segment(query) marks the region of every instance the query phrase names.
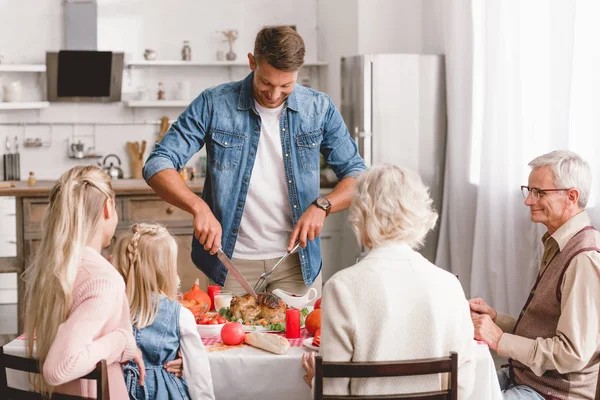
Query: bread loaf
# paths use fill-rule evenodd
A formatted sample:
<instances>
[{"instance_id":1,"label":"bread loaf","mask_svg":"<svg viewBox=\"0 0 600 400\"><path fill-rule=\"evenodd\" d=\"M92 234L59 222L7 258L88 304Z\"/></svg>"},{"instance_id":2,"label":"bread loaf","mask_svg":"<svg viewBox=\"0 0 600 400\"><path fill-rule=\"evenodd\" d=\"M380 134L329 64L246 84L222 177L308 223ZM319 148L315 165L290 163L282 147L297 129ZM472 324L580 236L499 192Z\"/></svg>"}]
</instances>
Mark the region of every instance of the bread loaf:
<instances>
[{"instance_id":1,"label":"bread loaf","mask_svg":"<svg viewBox=\"0 0 600 400\"><path fill-rule=\"evenodd\" d=\"M290 346L289 341L285 338L279 335L255 332L251 332L245 334L245 343L258 348L277 354L281 355L286 353Z\"/></svg>"}]
</instances>

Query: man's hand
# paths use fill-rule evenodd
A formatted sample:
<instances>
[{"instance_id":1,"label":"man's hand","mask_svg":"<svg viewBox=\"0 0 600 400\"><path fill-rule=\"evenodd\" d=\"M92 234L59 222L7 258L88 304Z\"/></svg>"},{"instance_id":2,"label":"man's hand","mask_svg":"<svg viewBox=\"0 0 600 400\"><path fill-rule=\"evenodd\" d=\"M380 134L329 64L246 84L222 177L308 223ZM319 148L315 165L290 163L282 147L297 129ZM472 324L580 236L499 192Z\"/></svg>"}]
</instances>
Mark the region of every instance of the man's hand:
<instances>
[{"instance_id":1,"label":"man's hand","mask_svg":"<svg viewBox=\"0 0 600 400\"><path fill-rule=\"evenodd\" d=\"M493 322L491 317L488 314L482 315L475 314L477 315L472 315L472 317L474 328L474 339L479 340L486 342L490 349L498 352L498 345L501 338L504 332Z\"/></svg>"},{"instance_id":2,"label":"man's hand","mask_svg":"<svg viewBox=\"0 0 600 400\"><path fill-rule=\"evenodd\" d=\"M139 370L139 382L140 386L144 386L144 381L146 376L145 365L143 358L143 356L139 348L136 348L137 352L136 350L133 360L137 365Z\"/></svg>"},{"instance_id":3,"label":"man's hand","mask_svg":"<svg viewBox=\"0 0 600 400\"><path fill-rule=\"evenodd\" d=\"M181 354L182 353L178 351L178 358L174 360L168 362L163 366L166 371L172 373L177 377L182 377L183 367L183 362Z\"/></svg>"},{"instance_id":4,"label":"man's hand","mask_svg":"<svg viewBox=\"0 0 600 400\"><path fill-rule=\"evenodd\" d=\"M306 382L308 386L312 388L312 381L314 377L315 371L315 352L310 352L310 355L305 353L302 356L302 363L303 367L307 374L303 376L304 381Z\"/></svg>"},{"instance_id":5,"label":"man's hand","mask_svg":"<svg viewBox=\"0 0 600 400\"><path fill-rule=\"evenodd\" d=\"M320 235L326 215L325 211L312 204L304 213L298 221L292 232L288 245L288 252L293 248L295 243L299 240L301 248L306 248L307 244L307 241L311 241Z\"/></svg>"},{"instance_id":6,"label":"man's hand","mask_svg":"<svg viewBox=\"0 0 600 400\"><path fill-rule=\"evenodd\" d=\"M194 218L194 234L201 244L204 245L204 249L210 252L211 256L215 254L221 246L222 229L220 224L206 204L202 204L201 208L193 214Z\"/></svg>"},{"instance_id":7,"label":"man's hand","mask_svg":"<svg viewBox=\"0 0 600 400\"><path fill-rule=\"evenodd\" d=\"M484 315L489 315L495 323L497 316L496 310L489 306L483 299L479 298L475 298L470 300L469 301L472 317L474 313Z\"/></svg>"}]
</instances>

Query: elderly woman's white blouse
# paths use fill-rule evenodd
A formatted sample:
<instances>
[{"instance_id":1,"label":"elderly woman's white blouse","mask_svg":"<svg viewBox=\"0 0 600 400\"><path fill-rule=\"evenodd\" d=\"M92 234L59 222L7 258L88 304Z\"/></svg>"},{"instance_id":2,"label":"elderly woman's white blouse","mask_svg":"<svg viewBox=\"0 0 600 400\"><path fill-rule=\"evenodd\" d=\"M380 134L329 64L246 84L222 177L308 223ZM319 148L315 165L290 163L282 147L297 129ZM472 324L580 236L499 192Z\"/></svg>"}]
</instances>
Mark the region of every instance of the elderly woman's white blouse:
<instances>
[{"instance_id":1,"label":"elderly woman's white blouse","mask_svg":"<svg viewBox=\"0 0 600 400\"><path fill-rule=\"evenodd\" d=\"M374 249L360 262L335 274L326 284L323 290L321 355L325 361L370 361L403 360L447 356L451 350L459 354L459 398L466 398L471 392L474 384L475 362L475 341L468 303L457 277L437 267L405 244L387 243L384 246ZM326 394L349 394L358 395L404 393L437 390L447 385L447 379L441 375L426 375L417 377L401 378L347 379L325 379L324 390Z\"/></svg>"}]
</instances>

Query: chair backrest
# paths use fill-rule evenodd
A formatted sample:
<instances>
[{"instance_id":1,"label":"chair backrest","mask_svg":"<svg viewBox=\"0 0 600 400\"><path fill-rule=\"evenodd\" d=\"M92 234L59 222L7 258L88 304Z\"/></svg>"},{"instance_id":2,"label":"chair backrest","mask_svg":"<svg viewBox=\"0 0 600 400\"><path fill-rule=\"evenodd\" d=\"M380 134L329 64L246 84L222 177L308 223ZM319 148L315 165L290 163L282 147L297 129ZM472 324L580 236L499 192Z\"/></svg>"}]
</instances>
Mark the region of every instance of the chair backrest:
<instances>
[{"instance_id":1,"label":"chair backrest","mask_svg":"<svg viewBox=\"0 0 600 400\"><path fill-rule=\"evenodd\" d=\"M0 400L37 400L44 399L40 393L13 388L8 386L6 369L10 369L30 373L40 374L38 360L34 359L5 354L2 346L0 346ZM81 379L97 380L97 400L110 400L108 388L108 383L107 364L105 360L101 360L93 371ZM51 396L53 400L81 400L90 398L77 396L55 393Z\"/></svg>"},{"instance_id":2,"label":"chair backrest","mask_svg":"<svg viewBox=\"0 0 600 400\"><path fill-rule=\"evenodd\" d=\"M315 372L315 400L330 399L351 399L355 398L368 399L403 399L434 400L458 400L458 354L452 351L448 357L388 362L323 362L321 355L316 357ZM450 387L446 390L432 392L395 395L357 396L336 396L323 394L323 378L363 378L396 377L435 374L450 373Z\"/></svg>"},{"instance_id":3,"label":"chair backrest","mask_svg":"<svg viewBox=\"0 0 600 400\"><path fill-rule=\"evenodd\" d=\"M595 400L600 400L600 362L599 364L599 371L597 379L596 391L595 396Z\"/></svg>"}]
</instances>

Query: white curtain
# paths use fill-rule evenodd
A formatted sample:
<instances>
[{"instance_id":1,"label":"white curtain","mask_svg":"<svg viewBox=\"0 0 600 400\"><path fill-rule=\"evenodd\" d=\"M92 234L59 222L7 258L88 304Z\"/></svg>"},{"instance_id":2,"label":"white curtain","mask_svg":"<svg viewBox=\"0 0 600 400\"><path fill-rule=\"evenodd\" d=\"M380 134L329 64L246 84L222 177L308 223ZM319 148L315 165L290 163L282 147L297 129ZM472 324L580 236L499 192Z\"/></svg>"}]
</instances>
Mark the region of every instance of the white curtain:
<instances>
[{"instance_id":1,"label":"white curtain","mask_svg":"<svg viewBox=\"0 0 600 400\"><path fill-rule=\"evenodd\" d=\"M596 183L600 177L600 163L595 156L600 150L599 98L600 88L599 68L600 2L596 0L473 0L466 18L470 19L471 37L457 37L451 18L447 21L446 48L449 84L458 77L452 75L452 62L459 56L466 56L466 52L453 54L459 39L471 44L470 62L454 61L470 71L471 86L463 86L456 92L448 90L449 103L458 103L471 111L470 115L463 109L455 110L449 106L449 130L443 216L437 264L459 275L468 295L484 298L498 309L516 316L522 307L538 270L542 248L540 239L545 231L544 226L530 222L528 209L523 203L519 186L525 184L530 170L527 163L536 156L557 149L570 149L582 155L592 166ZM596 225L600 223L599 205L595 190L588 209ZM464 10L464 2L454 1L452 8Z\"/></svg>"}]
</instances>

